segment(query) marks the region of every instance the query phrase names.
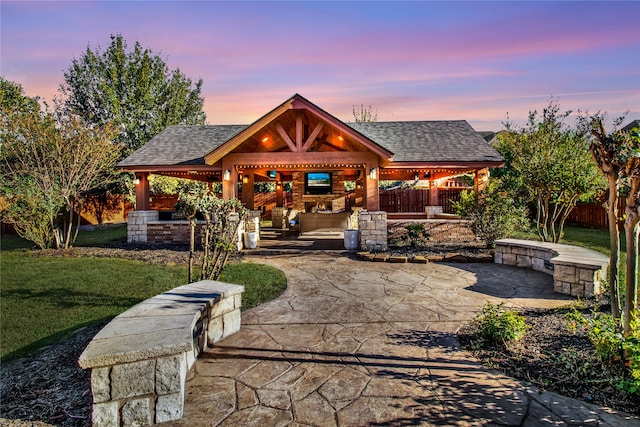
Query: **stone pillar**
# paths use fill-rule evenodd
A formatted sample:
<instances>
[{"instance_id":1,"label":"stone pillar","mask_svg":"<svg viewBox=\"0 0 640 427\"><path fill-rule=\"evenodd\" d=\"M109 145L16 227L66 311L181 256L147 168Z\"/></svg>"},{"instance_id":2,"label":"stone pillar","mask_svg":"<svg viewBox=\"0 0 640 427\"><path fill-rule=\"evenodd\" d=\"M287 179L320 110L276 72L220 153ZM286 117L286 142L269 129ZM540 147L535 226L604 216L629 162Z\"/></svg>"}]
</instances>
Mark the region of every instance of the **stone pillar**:
<instances>
[{"instance_id":1,"label":"stone pillar","mask_svg":"<svg viewBox=\"0 0 640 427\"><path fill-rule=\"evenodd\" d=\"M147 230L147 224L152 221L159 221L159 211L141 210L137 210L129 213L127 227L127 239L128 243L148 243Z\"/></svg>"},{"instance_id":2,"label":"stone pillar","mask_svg":"<svg viewBox=\"0 0 640 427\"><path fill-rule=\"evenodd\" d=\"M360 240L360 248L365 250L376 251L387 251L387 213L383 211L363 211L359 211L358 225Z\"/></svg>"},{"instance_id":3,"label":"stone pillar","mask_svg":"<svg viewBox=\"0 0 640 427\"><path fill-rule=\"evenodd\" d=\"M345 181L345 175L343 170L333 170L332 173L332 194L335 198L344 197L345 193L344 183Z\"/></svg>"},{"instance_id":4,"label":"stone pillar","mask_svg":"<svg viewBox=\"0 0 640 427\"><path fill-rule=\"evenodd\" d=\"M293 209L303 212L305 211L305 205L303 197L304 195L304 173L299 171L294 171L292 174L292 205Z\"/></svg>"}]
</instances>

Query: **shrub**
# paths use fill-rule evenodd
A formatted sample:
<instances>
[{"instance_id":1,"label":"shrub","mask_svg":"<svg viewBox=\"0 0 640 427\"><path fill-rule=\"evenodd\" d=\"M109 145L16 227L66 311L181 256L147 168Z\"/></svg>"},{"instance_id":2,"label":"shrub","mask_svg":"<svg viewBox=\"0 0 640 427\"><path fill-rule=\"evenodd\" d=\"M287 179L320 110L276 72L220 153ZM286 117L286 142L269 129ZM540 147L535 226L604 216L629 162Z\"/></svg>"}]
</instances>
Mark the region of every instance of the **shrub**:
<instances>
[{"instance_id":1,"label":"shrub","mask_svg":"<svg viewBox=\"0 0 640 427\"><path fill-rule=\"evenodd\" d=\"M425 228L423 223L413 223L394 229L394 236L390 240L390 244L394 246L420 248L428 247L429 243L430 233Z\"/></svg>"},{"instance_id":2,"label":"shrub","mask_svg":"<svg viewBox=\"0 0 640 427\"><path fill-rule=\"evenodd\" d=\"M515 205L513 198L503 190L500 180L492 180L483 191L463 191L459 202L453 203L457 213L471 220L471 225L476 236L485 242L488 247L493 247L496 240L509 236L515 231L528 228L528 222L526 209Z\"/></svg>"},{"instance_id":3,"label":"shrub","mask_svg":"<svg viewBox=\"0 0 640 427\"><path fill-rule=\"evenodd\" d=\"M525 317L513 310L503 309L504 302L497 305L487 302L482 308L481 312L475 319L479 327L479 331L483 338L496 342L516 341L522 338L528 327L526 323Z\"/></svg>"},{"instance_id":4,"label":"shrub","mask_svg":"<svg viewBox=\"0 0 640 427\"><path fill-rule=\"evenodd\" d=\"M622 390L640 395L640 323L637 312L630 321L630 334L623 334L620 323L609 314L594 312L592 317L588 318L575 309L567 314L568 319L583 326L601 362L608 365L624 364L625 376L618 380L617 387Z\"/></svg>"}]
</instances>

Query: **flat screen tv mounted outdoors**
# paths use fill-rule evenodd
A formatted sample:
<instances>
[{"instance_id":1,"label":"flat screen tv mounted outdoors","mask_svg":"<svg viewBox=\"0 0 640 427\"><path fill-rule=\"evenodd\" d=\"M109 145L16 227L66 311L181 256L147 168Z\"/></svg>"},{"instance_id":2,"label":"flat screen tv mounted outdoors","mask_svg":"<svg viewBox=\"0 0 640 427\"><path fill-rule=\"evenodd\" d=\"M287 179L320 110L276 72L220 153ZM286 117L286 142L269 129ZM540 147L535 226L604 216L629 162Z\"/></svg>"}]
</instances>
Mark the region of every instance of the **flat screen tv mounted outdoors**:
<instances>
[{"instance_id":1,"label":"flat screen tv mounted outdoors","mask_svg":"<svg viewBox=\"0 0 640 427\"><path fill-rule=\"evenodd\" d=\"M319 195L324 194L330 194L332 191L332 178L330 172L309 172L305 174L305 194Z\"/></svg>"}]
</instances>

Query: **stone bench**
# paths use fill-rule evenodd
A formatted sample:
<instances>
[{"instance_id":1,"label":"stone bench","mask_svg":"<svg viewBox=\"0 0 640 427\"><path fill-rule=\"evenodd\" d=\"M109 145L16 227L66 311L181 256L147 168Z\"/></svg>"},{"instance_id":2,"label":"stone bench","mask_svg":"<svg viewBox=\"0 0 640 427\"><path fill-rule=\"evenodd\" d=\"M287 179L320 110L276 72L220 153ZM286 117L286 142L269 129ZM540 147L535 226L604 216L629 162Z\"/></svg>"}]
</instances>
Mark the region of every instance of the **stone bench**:
<instances>
[{"instance_id":1,"label":"stone bench","mask_svg":"<svg viewBox=\"0 0 640 427\"><path fill-rule=\"evenodd\" d=\"M95 426L146 425L180 419L183 411L186 376L200 353L216 342L238 331L241 323L240 309L243 286L205 280L178 287L144 301L117 316L94 337L79 358L79 365L84 369L91 369L91 388L93 396L93 410L92 421Z\"/></svg>"},{"instance_id":2,"label":"stone bench","mask_svg":"<svg viewBox=\"0 0 640 427\"><path fill-rule=\"evenodd\" d=\"M494 262L498 264L513 265L520 267L526 267L553 275L555 292L563 294L588 298L601 292L600 281L606 278L607 271L609 264L609 257L599 252L585 248L569 245L514 239L502 239L495 242L495 251Z\"/></svg>"}]
</instances>

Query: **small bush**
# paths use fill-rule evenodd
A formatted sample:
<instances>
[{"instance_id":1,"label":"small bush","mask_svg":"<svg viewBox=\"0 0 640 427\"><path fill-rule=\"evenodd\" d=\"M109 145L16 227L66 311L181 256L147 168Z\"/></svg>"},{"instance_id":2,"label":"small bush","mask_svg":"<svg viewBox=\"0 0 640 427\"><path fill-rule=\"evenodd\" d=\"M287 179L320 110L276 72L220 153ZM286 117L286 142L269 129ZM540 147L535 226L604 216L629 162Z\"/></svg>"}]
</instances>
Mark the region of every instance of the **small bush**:
<instances>
[{"instance_id":1,"label":"small bush","mask_svg":"<svg viewBox=\"0 0 640 427\"><path fill-rule=\"evenodd\" d=\"M497 305L487 302L482 308L481 312L475 319L479 326L479 331L483 338L493 341L500 342L516 341L522 338L528 327L525 320L525 317L512 310L503 309L504 302Z\"/></svg>"},{"instance_id":2,"label":"small bush","mask_svg":"<svg viewBox=\"0 0 640 427\"><path fill-rule=\"evenodd\" d=\"M412 223L400 228L397 232L396 237L390 240L391 245L400 247L427 248L429 244L430 233L425 228L423 223Z\"/></svg>"},{"instance_id":3,"label":"small bush","mask_svg":"<svg viewBox=\"0 0 640 427\"><path fill-rule=\"evenodd\" d=\"M484 241L488 247L493 247L496 240L509 236L516 230L524 230L528 228L527 210L516 205L513 198L503 189L500 180L491 180L486 188L479 192L471 191L463 191L459 202L454 202L454 208L458 214L468 218L471 222L471 226L477 237Z\"/></svg>"},{"instance_id":4,"label":"small bush","mask_svg":"<svg viewBox=\"0 0 640 427\"><path fill-rule=\"evenodd\" d=\"M621 390L640 395L640 324L637 313L631 321L631 329L629 334L624 334L619 323L609 314L594 312L592 317L588 318L575 309L567 314L567 319L583 326L588 335L590 341L594 346L600 362L612 366L618 364L623 364L625 369L625 376L619 379L616 385Z\"/></svg>"}]
</instances>

